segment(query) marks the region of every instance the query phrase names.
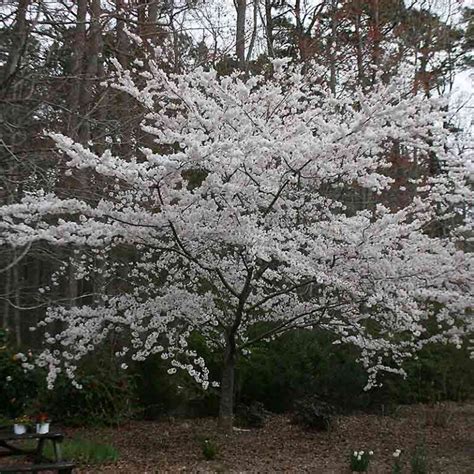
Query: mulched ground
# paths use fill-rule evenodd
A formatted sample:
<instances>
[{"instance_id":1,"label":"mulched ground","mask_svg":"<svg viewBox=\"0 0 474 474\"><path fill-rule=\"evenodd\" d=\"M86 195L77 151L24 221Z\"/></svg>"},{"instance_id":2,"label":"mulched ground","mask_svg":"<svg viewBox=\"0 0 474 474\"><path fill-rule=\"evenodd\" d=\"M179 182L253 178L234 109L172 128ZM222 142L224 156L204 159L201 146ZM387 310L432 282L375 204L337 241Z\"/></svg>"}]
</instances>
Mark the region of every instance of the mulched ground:
<instances>
[{"instance_id":1,"label":"mulched ground","mask_svg":"<svg viewBox=\"0 0 474 474\"><path fill-rule=\"evenodd\" d=\"M118 428L88 429L67 430L68 435L85 437L111 443L120 450L120 462L99 466L83 466L78 473L134 473L139 474L163 472L246 472L271 473L276 472L349 473L348 456L354 450L374 451L369 473L391 473L394 449L401 449L406 474L412 471L409 466L411 454L417 445L423 445L427 453L430 473L474 474L474 404L448 404L435 407L421 406L401 407L393 416L360 415L339 417L332 431L324 433L307 432L292 424L288 416L273 416L269 418L264 428L246 431L237 429L232 436L217 435L215 419L171 420L156 422L131 422ZM205 436L211 439L220 447L217 460L204 461L200 444Z\"/></svg>"}]
</instances>

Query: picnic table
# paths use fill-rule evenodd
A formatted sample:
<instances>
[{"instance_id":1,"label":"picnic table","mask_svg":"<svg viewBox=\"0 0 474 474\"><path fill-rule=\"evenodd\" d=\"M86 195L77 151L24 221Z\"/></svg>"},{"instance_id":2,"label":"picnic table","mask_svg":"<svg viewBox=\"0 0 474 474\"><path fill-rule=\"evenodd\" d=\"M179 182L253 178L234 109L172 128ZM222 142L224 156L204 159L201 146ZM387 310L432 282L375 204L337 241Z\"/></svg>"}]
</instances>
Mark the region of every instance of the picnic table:
<instances>
[{"instance_id":1,"label":"picnic table","mask_svg":"<svg viewBox=\"0 0 474 474\"><path fill-rule=\"evenodd\" d=\"M0 429L0 458L11 456L25 456L34 462L27 464L12 464L0 465L0 474L20 472L31 472L54 471L65 474L73 473L74 463L63 461L61 453L61 444L64 438L63 434L56 432L52 432L44 434L32 433L27 433L19 435L14 434L11 430L4 429ZM54 459L47 458L44 454L45 443L49 440L53 446ZM14 442L22 441L29 440L36 445L34 448L19 446Z\"/></svg>"}]
</instances>

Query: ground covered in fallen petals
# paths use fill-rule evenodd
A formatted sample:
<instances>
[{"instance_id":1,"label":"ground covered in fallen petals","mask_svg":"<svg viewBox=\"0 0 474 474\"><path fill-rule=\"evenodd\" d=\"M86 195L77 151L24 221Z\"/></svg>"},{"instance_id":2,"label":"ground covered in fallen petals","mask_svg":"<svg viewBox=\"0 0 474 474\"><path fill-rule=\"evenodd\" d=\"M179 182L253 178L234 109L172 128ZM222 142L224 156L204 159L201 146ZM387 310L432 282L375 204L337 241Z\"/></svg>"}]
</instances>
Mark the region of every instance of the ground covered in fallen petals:
<instances>
[{"instance_id":1,"label":"ground covered in fallen petals","mask_svg":"<svg viewBox=\"0 0 474 474\"><path fill-rule=\"evenodd\" d=\"M407 473L411 472L410 460L416 446L422 447L427 454L429 473L474 473L474 404L447 404L440 406L419 406L401 407L389 416L370 415L339 416L331 432L308 432L290 422L290 416L270 416L264 428L249 430L236 430L232 436L218 434L215 419L195 419L191 420L171 419L155 422L130 422L117 428L85 429L68 430L69 435L109 442L120 450L120 460L116 463L99 466L82 466L79 473L103 473L206 472L287 472L342 473L350 472L348 460L350 453L355 450L374 451L369 473L392 473L394 449L402 449L401 460ZM206 437L218 446L218 454L215 460L209 461L204 460L201 444Z\"/></svg>"}]
</instances>

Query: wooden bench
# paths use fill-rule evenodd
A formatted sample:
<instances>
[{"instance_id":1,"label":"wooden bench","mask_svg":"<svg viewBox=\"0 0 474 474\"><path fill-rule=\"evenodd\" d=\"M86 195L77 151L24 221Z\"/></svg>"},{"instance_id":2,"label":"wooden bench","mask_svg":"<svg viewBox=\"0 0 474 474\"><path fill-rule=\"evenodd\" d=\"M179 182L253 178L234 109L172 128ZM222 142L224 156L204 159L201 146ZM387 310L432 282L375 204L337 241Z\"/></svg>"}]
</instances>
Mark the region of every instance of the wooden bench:
<instances>
[{"instance_id":1,"label":"wooden bench","mask_svg":"<svg viewBox=\"0 0 474 474\"><path fill-rule=\"evenodd\" d=\"M68 474L72 473L75 464L70 462L65 462L61 461L57 462L38 464L30 464L16 465L0 466L0 474L13 473L22 473L26 472L31 473L47 471L55 471L59 473Z\"/></svg>"}]
</instances>

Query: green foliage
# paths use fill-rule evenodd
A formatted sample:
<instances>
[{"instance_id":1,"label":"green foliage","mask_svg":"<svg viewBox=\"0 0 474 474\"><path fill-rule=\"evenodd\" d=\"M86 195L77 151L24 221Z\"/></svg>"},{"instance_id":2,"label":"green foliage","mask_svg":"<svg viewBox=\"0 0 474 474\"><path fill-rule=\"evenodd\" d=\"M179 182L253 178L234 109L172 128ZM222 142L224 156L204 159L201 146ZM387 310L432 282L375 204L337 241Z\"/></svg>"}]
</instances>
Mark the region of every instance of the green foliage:
<instances>
[{"instance_id":1,"label":"green foliage","mask_svg":"<svg viewBox=\"0 0 474 474\"><path fill-rule=\"evenodd\" d=\"M236 412L237 418L236 420L238 425L248 428L260 428L264 426L265 421L267 414L263 403L255 401L249 405L244 405L242 404L238 406Z\"/></svg>"},{"instance_id":2,"label":"green foliage","mask_svg":"<svg viewBox=\"0 0 474 474\"><path fill-rule=\"evenodd\" d=\"M65 440L62 444L62 454L65 460L86 464L101 464L110 462L112 463L117 461L119 457L119 452L113 445L98 443L92 440L86 440L77 438L77 439ZM45 456L49 458L54 458L54 455L52 446L48 444L45 448Z\"/></svg>"},{"instance_id":3,"label":"green foliage","mask_svg":"<svg viewBox=\"0 0 474 474\"><path fill-rule=\"evenodd\" d=\"M31 362L32 358L31 353L20 355L8 344L6 331L0 328L0 415L9 418L15 418L22 415L29 410L29 408L38 395L40 381L45 375L43 371L33 371L25 370L22 366L22 362Z\"/></svg>"},{"instance_id":4,"label":"green foliage","mask_svg":"<svg viewBox=\"0 0 474 474\"><path fill-rule=\"evenodd\" d=\"M202 441L201 447L203 456L207 460L214 460L217 456L218 452L218 448L217 444L213 441L207 438Z\"/></svg>"},{"instance_id":5,"label":"green foliage","mask_svg":"<svg viewBox=\"0 0 474 474\"><path fill-rule=\"evenodd\" d=\"M412 454L410 462L411 466L411 474L428 474L428 465L426 451L424 445L421 444L416 446Z\"/></svg>"},{"instance_id":6,"label":"green foliage","mask_svg":"<svg viewBox=\"0 0 474 474\"><path fill-rule=\"evenodd\" d=\"M369 452L361 451L354 451L350 456L350 467L351 471L356 472L366 472L369 466L371 458L371 454Z\"/></svg>"},{"instance_id":7,"label":"green foliage","mask_svg":"<svg viewBox=\"0 0 474 474\"><path fill-rule=\"evenodd\" d=\"M335 411L333 406L321 400L316 396L308 396L301 400L296 401L293 417L293 422L303 426L308 429L312 429L316 430L325 431L330 429Z\"/></svg>"},{"instance_id":8,"label":"green foliage","mask_svg":"<svg viewBox=\"0 0 474 474\"><path fill-rule=\"evenodd\" d=\"M366 408L369 404L371 395L363 390L367 377L362 367L356 363L357 353L352 348L339 346L336 351L332 345L333 337L323 332L301 330L289 333L270 343L262 343L253 349L251 354L239 363L238 370L238 397L244 403L249 404L255 400L262 402L268 410L279 413L287 411L293 407L295 400L300 399L309 394L314 394L323 399L329 400L342 411Z\"/></svg>"},{"instance_id":9,"label":"green foliage","mask_svg":"<svg viewBox=\"0 0 474 474\"><path fill-rule=\"evenodd\" d=\"M11 419L26 414L35 414L39 412L47 412L55 422L72 425L115 424L132 415L132 404L135 389L133 378L107 364L102 361L100 366L93 364L83 368L77 377L77 381L82 385L82 389L76 389L66 377L59 377L53 390L47 390L46 385L46 374L44 370L37 367L26 371L22 366L22 362L34 363L33 354L29 353L20 356L8 345L5 331L0 330L0 379L1 383L0 398L0 415L7 419Z\"/></svg>"},{"instance_id":10,"label":"green foliage","mask_svg":"<svg viewBox=\"0 0 474 474\"><path fill-rule=\"evenodd\" d=\"M432 403L445 400L460 401L468 399L474 391L474 361L469 356L469 350L465 347L458 349L451 345L431 344L419 352L417 359L407 361L404 366L408 375L406 379L393 375L385 377L383 390L379 391L386 399L393 400L400 404L421 403Z\"/></svg>"},{"instance_id":11,"label":"green foliage","mask_svg":"<svg viewBox=\"0 0 474 474\"><path fill-rule=\"evenodd\" d=\"M474 360L470 359L467 348L457 349L452 345L434 344L425 347L418 355L417 360L408 360L404 366L408 374L407 379L395 374L381 375L382 386L368 391L364 391L367 375L364 370L356 361L357 351L350 347L339 346L335 349L332 336L320 331L301 331L289 333L272 342L260 344L252 349L252 353L240 362L238 368L238 387L237 396L240 401L249 405L255 400L263 403L266 409L275 412L289 411L296 400L303 398L309 394L314 394L325 400L329 400L340 412L350 412L356 410L378 410L383 406L385 412L400 404L435 402L445 400L462 401L468 398L474 391Z\"/></svg>"},{"instance_id":12,"label":"green foliage","mask_svg":"<svg viewBox=\"0 0 474 474\"><path fill-rule=\"evenodd\" d=\"M272 342L262 342L253 347L252 352L238 361L236 377L237 421L241 426L258 427L264 423L264 409L276 412L289 411L310 395L319 400L317 408L309 403L302 420L318 416L318 410L322 409L321 400L330 400L339 412L378 409L383 405L384 411L399 404L426 402L432 403L447 400L462 401L474 392L474 361L470 359L467 349L435 344L426 347L419 354L418 359L408 361L405 365L408 375L407 379L391 374L382 377L383 387L364 392L363 388L367 379L364 369L356 362L357 352L353 348L338 346L335 351L332 337L325 332L301 330L289 333ZM23 368L21 359L14 357L17 351L7 344L5 332L0 330L0 417L10 420L18 416L46 411L55 422L72 425L115 424L140 412L146 418L152 419L163 415L184 416L203 416L216 415L218 410L219 390L211 388L204 392L185 372L180 371L171 377L166 373L170 363L156 355L144 362L132 364L128 372L117 369L106 352L87 362L78 372L78 382L84 387L78 391L65 376L59 378L53 391L45 390L45 370L37 368L26 372ZM195 333L190 342L190 347L204 357L208 363L211 380L220 380L221 357L209 349L203 337ZM437 426L448 426L451 414L440 406L431 423ZM23 359L32 363L32 355L25 353ZM312 421L301 421L310 426Z\"/></svg>"},{"instance_id":13,"label":"green foliage","mask_svg":"<svg viewBox=\"0 0 474 474\"><path fill-rule=\"evenodd\" d=\"M436 403L434 407L432 407L425 409L425 426L433 426L437 428L447 428L450 424L453 417L453 412L450 407L445 404L441 403Z\"/></svg>"},{"instance_id":14,"label":"green foliage","mask_svg":"<svg viewBox=\"0 0 474 474\"><path fill-rule=\"evenodd\" d=\"M396 460L393 465L392 468L392 474L402 474L402 468L399 460Z\"/></svg>"},{"instance_id":15,"label":"green foliage","mask_svg":"<svg viewBox=\"0 0 474 474\"><path fill-rule=\"evenodd\" d=\"M185 372L179 371L173 376L168 376L169 361L163 360L159 355L155 355L142 362L136 364L133 369L136 373L137 387L137 396L144 409L144 417L148 419L155 419L165 415L182 416L214 416L218 413L219 391L211 388L205 391L200 388ZM220 361L208 348L203 337L195 332L189 340L190 350L195 350L207 360L211 380L219 380Z\"/></svg>"},{"instance_id":16,"label":"green foliage","mask_svg":"<svg viewBox=\"0 0 474 474\"><path fill-rule=\"evenodd\" d=\"M63 377L59 378L53 391L43 391L41 402L52 418L64 424L74 426L97 425L114 425L133 415L137 405L134 400L134 380L123 371L119 371L105 367L96 369L77 377L77 381L81 384L82 388L78 389L71 384L70 380Z\"/></svg>"}]
</instances>

